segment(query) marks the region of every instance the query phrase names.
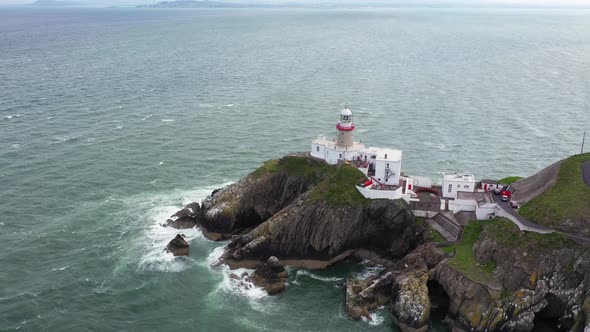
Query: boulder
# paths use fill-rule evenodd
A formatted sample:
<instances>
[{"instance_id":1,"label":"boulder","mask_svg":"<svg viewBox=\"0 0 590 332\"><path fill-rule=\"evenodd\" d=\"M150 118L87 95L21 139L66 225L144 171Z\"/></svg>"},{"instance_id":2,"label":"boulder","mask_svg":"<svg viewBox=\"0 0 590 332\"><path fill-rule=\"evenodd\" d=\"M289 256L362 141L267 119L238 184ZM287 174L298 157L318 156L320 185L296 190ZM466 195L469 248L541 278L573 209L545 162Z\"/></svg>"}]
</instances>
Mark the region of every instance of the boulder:
<instances>
[{"instance_id":1,"label":"boulder","mask_svg":"<svg viewBox=\"0 0 590 332\"><path fill-rule=\"evenodd\" d=\"M179 234L175 238L170 241L166 247L166 251L171 253L175 256L187 256L189 253L189 245L185 238Z\"/></svg>"},{"instance_id":2,"label":"boulder","mask_svg":"<svg viewBox=\"0 0 590 332\"><path fill-rule=\"evenodd\" d=\"M174 228L181 229L193 228L197 226L197 218L200 213L200 207L198 203L190 203L181 210L177 212L169 218L163 226L169 226Z\"/></svg>"},{"instance_id":3,"label":"boulder","mask_svg":"<svg viewBox=\"0 0 590 332\"><path fill-rule=\"evenodd\" d=\"M288 274L277 257L271 256L265 263L258 267L252 275L251 280L256 286L261 287L267 291L270 296L282 292L286 287L286 283Z\"/></svg>"}]
</instances>

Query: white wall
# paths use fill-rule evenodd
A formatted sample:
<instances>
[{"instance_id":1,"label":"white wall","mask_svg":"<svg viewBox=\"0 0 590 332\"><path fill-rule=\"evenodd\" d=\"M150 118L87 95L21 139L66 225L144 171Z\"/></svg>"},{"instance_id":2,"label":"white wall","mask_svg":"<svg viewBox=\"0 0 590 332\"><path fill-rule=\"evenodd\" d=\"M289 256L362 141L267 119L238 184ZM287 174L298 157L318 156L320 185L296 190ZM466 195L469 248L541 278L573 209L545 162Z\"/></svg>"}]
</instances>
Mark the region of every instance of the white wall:
<instances>
[{"instance_id":1,"label":"white wall","mask_svg":"<svg viewBox=\"0 0 590 332\"><path fill-rule=\"evenodd\" d=\"M376 160L375 163L375 178L379 180L382 184L393 185L399 185L400 174L401 170L401 162L392 161ZM389 171L395 174L386 179L386 174L387 164L389 164Z\"/></svg>"},{"instance_id":2,"label":"white wall","mask_svg":"<svg viewBox=\"0 0 590 332\"><path fill-rule=\"evenodd\" d=\"M457 198L457 191L471 192L475 192L475 182L460 181L444 180L443 178L442 185L442 196L448 198ZM451 186L451 190L449 193L449 184Z\"/></svg>"},{"instance_id":3,"label":"white wall","mask_svg":"<svg viewBox=\"0 0 590 332\"><path fill-rule=\"evenodd\" d=\"M325 146L320 144L311 144L311 156L316 158L325 159Z\"/></svg>"},{"instance_id":4,"label":"white wall","mask_svg":"<svg viewBox=\"0 0 590 332\"><path fill-rule=\"evenodd\" d=\"M485 204L481 206L476 206L476 216L477 220L485 220L489 219L494 216L495 216L495 208L496 204Z\"/></svg>"},{"instance_id":5,"label":"white wall","mask_svg":"<svg viewBox=\"0 0 590 332\"><path fill-rule=\"evenodd\" d=\"M358 186L356 186L357 190L365 197L371 199L398 199L402 197L402 189L400 188L394 191L390 190L378 190L366 188Z\"/></svg>"},{"instance_id":6,"label":"white wall","mask_svg":"<svg viewBox=\"0 0 590 332\"><path fill-rule=\"evenodd\" d=\"M475 212L476 210L477 204L475 200L467 200L457 199L455 200L450 200L449 203L449 210L454 212L455 213L462 211L466 211Z\"/></svg>"}]
</instances>

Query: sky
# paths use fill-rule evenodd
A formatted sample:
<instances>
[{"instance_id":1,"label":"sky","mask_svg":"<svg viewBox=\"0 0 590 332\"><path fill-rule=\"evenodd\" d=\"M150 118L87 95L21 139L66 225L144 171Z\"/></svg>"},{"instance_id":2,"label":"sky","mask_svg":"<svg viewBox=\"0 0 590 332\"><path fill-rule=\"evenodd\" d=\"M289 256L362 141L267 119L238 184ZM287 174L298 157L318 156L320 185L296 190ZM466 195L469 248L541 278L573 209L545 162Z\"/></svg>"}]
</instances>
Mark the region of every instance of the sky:
<instances>
[{"instance_id":1,"label":"sky","mask_svg":"<svg viewBox=\"0 0 590 332\"><path fill-rule=\"evenodd\" d=\"M459 5L473 5L477 6L481 5L500 6L517 6L560 7L590 7L590 0L213 0L211 1L250 3L274 3L291 2L314 3L360 3L367 2L383 4L410 3L418 5L422 4ZM154 3L162 0L104 0L100 1L96 0L67 0L74 1L79 3L90 2L94 4L101 3L108 5L130 5ZM0 5L19 5L32 3L35 0L0 0Z\"/></svg>"}]
</instances>

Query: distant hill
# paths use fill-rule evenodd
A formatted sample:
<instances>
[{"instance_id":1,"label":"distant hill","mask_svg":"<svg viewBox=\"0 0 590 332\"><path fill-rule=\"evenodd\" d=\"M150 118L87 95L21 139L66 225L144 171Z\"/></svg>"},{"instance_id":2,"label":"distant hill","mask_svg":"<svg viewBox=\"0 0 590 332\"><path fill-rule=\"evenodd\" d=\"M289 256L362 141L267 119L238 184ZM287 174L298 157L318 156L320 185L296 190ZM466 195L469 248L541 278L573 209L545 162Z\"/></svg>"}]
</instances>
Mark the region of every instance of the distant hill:
<instances>
[{"instance_id":1,"label":"distant hill","mask_svg":"<svg viewBox=\"0 0 590 332\"><path fill-rule=\"evenodd\" d=\"M235 8L268 7L272 7L272 5L258 4L242 4L211 1L177 0L179 1L169 1L159 2L155 4L149 5L144 5L136 6L139 8Z\"/></svg>"},{"instance_id":2,"label":"distant hill","mask_svg":"<svg viewBox=\"0 0 590 332\"><path fill-rule=\"evenodd\" d=\"M78 2L69 1L53 0L38 0L31 4L35 6L50 7L57 7L74 6L78 6L81 4Z\"/></svg>"}]
</instances>

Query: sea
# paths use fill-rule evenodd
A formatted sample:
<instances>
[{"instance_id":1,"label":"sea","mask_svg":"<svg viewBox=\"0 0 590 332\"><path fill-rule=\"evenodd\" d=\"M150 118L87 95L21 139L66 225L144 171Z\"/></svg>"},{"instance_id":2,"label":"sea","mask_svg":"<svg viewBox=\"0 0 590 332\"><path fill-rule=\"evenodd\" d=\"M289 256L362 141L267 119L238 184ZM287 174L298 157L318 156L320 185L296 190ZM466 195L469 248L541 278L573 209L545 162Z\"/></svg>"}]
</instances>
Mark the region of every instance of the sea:
<instances>
[{"instance_id":1,"label":"sea","mask_svg":"<svg viewBox=\"0 0 590 332\"><path fill-rule=\"evenodd\" d=\"M345 278L367 276L381 269L367 262L345 262L321 271L290 269L287 291L274 297L255 287L242 287L230 278L227 268L210 268L227 243L207 241L199 230L182 230L192 246L189 257L174 258L163 249L179 231L159 225L186 203L203 200L211 191L237 181L269 159L310 149L310 141L320 135L334 136L339 112L346 105L354 112L355 138L367 145L403 149L402 170L407 174L427 176L439 181L442 171L471 172L479 179L514 175L529 176L561 158L580 152L583 131L590 132L590 10L418 8L366 9L177 9L0 7L0 331L397 331L387 307L379 308L370 319L353 321L343 307ZM430 331L447 331L440 319L434 319Z\"/></svg>"}]
</instances>

